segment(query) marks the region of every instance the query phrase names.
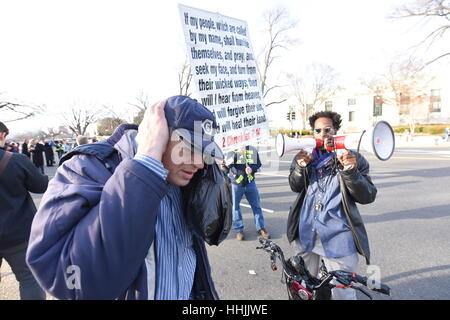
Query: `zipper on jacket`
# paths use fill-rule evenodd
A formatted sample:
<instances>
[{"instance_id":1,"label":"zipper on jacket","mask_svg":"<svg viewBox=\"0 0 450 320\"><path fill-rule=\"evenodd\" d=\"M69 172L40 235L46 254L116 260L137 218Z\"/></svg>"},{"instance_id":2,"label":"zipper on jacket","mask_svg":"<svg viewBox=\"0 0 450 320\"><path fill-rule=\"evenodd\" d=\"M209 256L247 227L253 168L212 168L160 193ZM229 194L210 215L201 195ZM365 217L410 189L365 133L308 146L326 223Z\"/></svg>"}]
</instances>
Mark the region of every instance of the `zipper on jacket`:
<instances>
[{"instance_id":1,"label":"zipper on jacket","mask_svg":"<svg viewBox=\"0 0 450 320\"><path fill-rule=\"evenodd\" d=\"M356 230L350 218L348 205L345 197L342 197L342 201L344 206L344 211L346 215L349 224L350 224L353 235L354 233L354 237L356 244L358 250L359 248L360 253L365 257L367 261L369 260L367 256L360 243L358 235L355 230ZM339 175L340 183L341 184L345 187L345 186L342 182L342 177L340 176Z\"/></svg>"}]
</instances>

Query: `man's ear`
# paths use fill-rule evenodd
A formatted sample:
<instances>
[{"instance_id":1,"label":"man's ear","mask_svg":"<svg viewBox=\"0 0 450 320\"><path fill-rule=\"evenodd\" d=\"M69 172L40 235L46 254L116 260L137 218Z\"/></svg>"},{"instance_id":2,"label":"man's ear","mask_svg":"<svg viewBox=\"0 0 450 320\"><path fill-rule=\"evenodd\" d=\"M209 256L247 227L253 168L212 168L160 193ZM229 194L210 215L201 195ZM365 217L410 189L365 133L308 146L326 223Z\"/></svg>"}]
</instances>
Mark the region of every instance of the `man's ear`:
<instances>
[{"instance_id":1,"label":"man's ear","mask_svg":"<svg viewBox=\"0 0 450 320\"><path fill-rule=\"evenodd\" d=\"M5 143L6 137L7 136L6 132L0 132L0 147L3 147Z\"/></svg>"}]
</instances>

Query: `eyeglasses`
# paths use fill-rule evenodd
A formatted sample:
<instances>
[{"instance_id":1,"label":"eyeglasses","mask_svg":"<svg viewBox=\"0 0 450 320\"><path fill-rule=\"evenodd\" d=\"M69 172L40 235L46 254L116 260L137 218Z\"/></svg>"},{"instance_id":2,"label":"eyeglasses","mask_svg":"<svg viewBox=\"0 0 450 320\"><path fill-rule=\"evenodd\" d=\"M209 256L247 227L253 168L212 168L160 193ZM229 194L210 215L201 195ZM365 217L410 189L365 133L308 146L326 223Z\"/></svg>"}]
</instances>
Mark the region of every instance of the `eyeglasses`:
<instances>
[{"instance_id":1,"label":"eyeglasses","mask_svg":"<svg viewBox=\"0 0 450 320\"><path fill-rule=\"evenodd\" d=\"M331 127L326 127L322 129L318 128L314 129L315 133L320 134L322 130L325 134L331 133L329 132L332 132L333 128Z\"/></svg>"}]
</instances>

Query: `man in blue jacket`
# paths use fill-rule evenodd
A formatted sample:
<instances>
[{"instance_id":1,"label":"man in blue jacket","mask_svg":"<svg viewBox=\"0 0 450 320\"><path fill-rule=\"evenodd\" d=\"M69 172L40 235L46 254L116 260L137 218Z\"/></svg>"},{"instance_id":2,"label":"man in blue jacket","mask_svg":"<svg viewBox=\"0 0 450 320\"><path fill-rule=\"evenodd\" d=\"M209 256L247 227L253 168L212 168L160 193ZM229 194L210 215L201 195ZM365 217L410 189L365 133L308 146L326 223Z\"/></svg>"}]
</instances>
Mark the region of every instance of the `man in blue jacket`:
<instances>
[{"instance_id":1,"label":"man in blue jacket","mask_svg":"<svg viewBox=\"0 0 450 320\"><path fill-rule=\"evenodd\" d=\"M294 158L291 165L289 179L289 184L293 192L298 193L297 197L290 209L287 222L287 237L290 242L296 242L298 250L305 262L307 269L314 275L318 274L322 260L329 271L340 270L355 272L358 265L358 253L365 257L367 264L370 264L370 253L367 233L356 203L367 204L375 202L377 191L369 175L369 163L362 155L357 152L346 150L340 155L322 148L311 151L301 150ZM309 118L310 125L314 131L314 138L325 142L331 140L341 126L342 119L338 113L330 111L319 111ZM332 291L332 298L339 300L356 300L356 291L335 287Z\"/></svg>"},{"instance_id":2,"label":"man in blue jacket","mask_svg":"<svg viewBox=\"0 0 450 320\"><path fill-rule=\"evenodd\" d=\"M42 174L24 154L13 153L3 150L5 143L5 139L9 132L8 128L0 121L0 267L4 258L7 261L11 268L19 283L20 298L23 300L41 300L45 299L45 293L40 287L33 276L26 263L25 258L32 220L36 212L36 208L30 193L44 193L48 185L48 177Z\"/></svg>"},{"instance_id":3,"label":"man in blue jacket","mask_svg":"<svg viewBox=\"0 0 450 320\"><path fill-rule=\"evenodd\" d=\"M212 280L204 241L197 237L188 227L183 214L181 187L186 186L195 174L204 168L206 158L222 157L219 147L212 140L217 125L213 114L195 100L182 96L175 96L148 108L138 130L136 125L121 125L107 141L81 146L65 157L42 200L41 205L33 222L29 248L27 254L27 262L42 287L55 297L61 299L219 299Z\"/></svg>"}]
</instances>

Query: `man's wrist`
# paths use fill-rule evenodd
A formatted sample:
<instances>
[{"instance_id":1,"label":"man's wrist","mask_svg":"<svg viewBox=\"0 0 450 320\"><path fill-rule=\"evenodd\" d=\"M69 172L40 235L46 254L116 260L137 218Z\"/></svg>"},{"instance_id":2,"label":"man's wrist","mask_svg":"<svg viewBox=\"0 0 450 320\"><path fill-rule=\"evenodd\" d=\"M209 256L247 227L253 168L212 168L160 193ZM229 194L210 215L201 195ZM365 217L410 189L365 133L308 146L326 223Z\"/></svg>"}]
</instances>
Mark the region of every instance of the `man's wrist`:
<instances>
[{"instance_id":1,"label":"man's wrist","mask_svg":"<svg viewBox=\"0 0 450 320\"><path fill-rule=\"evenodd\" d=\"M168 174L168 170L165 169L161 161L153 157L146 154L137 153L134 157L133 160L143 165L157 174L163 179L165 180L166 179Z\"/></svg>"},{"instance_id":2,"label":"man's wrist","mask_svg":"<svg viewBox=\"0 0 450 320\"><path fill-rule=\"evenodd\" d=\"M142 151L138 149L137 153L135 154L137 155L139 154L140 155L149 157L157 161L161 162L162 158L162 154L161 152L153 151L155 150Z\"/></svg>"}]
</instances>

